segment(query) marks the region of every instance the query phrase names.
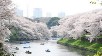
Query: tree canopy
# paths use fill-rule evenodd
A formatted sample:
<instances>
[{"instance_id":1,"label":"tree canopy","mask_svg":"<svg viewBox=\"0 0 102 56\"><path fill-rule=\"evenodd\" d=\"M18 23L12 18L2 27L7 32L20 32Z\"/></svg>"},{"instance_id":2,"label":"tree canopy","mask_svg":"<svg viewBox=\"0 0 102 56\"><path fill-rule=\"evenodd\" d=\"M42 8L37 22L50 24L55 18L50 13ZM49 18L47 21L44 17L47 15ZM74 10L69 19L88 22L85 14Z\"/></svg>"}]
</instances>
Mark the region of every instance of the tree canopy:
<instances>
[{"instance_id":1,"label":"tree canopy","mask_svg":"<svg viewBox=\"0 0 102 56\"><path fill-rule=\"evenodd\" d=\"M96 5L97 4L102 5L102 0L91 0L90 3L91 4L95 4Z\"/></svg>"},{"instance_id":2,"label":"tree canopy","mask_svg":"<svg viewBox=\"0 0 102 56\"><path fill-rule=\"evenodd\" d=\"M58 20L59 20L61 19L57 17L53 17L48 21L47 25L49 29L50 27L54 26L59 25Z\"/></svg>"},{"instance_id":3,"label":"tree canopy","mask_svg":"<svg viewBox=\"0 0 102 56\"><path fill-rule=\"evenodd\" d=\"M57 31L57 33L58 35L63 37L77 39L81 37L83 35L88 35L87 38L88 36L88 40L90 40L90 43L94 38L98 38L96 37L102 34L101 30L102 32L102 10L95 10L90 12L89 12L75 15L66 17L67 18L60 19L59 22L60 25L59 26L55 26L51 28L52 32L53 30ZM88 31L89 34L87 34Z\"/></svg>"},{"instance_id":4,"label":"tree canopy","mask_svg":"<svg viewBox=\"0 0 102 56\"><path fill-rule=\"evenodd\" d=\"M0 0L0 41L4 41L5 38L9 36L11 32L10 31L9 29L5 24L7 20L9 22L11 18L12 20L14 12L12 9L13 9L12 5L12 1L10 0Z\"/></svg>"}]
</instances>

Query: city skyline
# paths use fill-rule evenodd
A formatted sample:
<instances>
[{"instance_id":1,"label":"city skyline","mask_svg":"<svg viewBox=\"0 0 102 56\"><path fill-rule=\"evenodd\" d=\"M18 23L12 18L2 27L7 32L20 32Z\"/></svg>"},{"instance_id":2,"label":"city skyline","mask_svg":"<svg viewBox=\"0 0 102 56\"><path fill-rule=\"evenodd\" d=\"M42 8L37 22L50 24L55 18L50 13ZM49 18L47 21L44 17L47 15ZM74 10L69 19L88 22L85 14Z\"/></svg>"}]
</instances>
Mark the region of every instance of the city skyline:
<instances>
[{"instance_id":1,"label":"city skyline","mask_svg":"<svg viewBox=\"0 0 102 56\"><path fill-rule=\"evenodd\" d=\"M43 13L42 8L34 8L33 11L33 17L30 18L37 18L44 17L42 15ZM22 10L18 8L16 8L15 11L17 16L23 16L23 10ZM61 12L57 13L57 16L55 17L61 17L61 18L65 16L65 12ZM49 12L47 12L45 17L52 17L52 14ZM29 12L28 10L27 13ZM28 15L27 14L27 16L28 16Z\"/></svg>"},{"instance_id":2,"label":"city skyline","mask_svg":"<svg viewBox=\"0 0 102 56\"><path fill-rule=\"evenodd\" d=\"M76 0L78 1L74 0L63 0L65 1L61 0L25 0L27 1L23 0L13 0L16 5L21 9L23 10L24 14L24 16L27 16L27 9L29 12L28 13L28 17L32 17L33 15L33 9L36 8L42 8L43 13L42 16L45 17L46 17L47 12L49 12L53 15L50 16L58 16L58 13L62 11L64 11L66 15L66 16L75 14L80 13L86 12L89 11L97 9L102 8L102 6L98 5L94 5L90 4L90 0ZM81 2L76 2L79 1Z\"/></svg>"}]
</instances>

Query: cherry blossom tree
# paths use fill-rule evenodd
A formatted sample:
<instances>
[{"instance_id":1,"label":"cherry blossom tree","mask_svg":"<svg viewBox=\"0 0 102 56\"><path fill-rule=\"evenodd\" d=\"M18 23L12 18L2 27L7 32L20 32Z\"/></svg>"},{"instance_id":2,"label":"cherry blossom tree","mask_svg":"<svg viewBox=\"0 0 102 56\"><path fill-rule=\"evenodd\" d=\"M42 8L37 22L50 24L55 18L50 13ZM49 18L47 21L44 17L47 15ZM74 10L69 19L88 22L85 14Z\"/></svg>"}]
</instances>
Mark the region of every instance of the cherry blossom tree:
<instances>
[{"instance_id":1,"label":"cherry blossom tree","mask_svg":"<svg viewBox=\"0 0 102 56\"><path fill-rule=\"evenodd\" d=\"M59 23L60 25L56 27L53 27L50 29L55 30L59 33L60 32L63 36L64 37L71 38L69 37L73 38L72 37L75 39L76 39L80 38L82 35L86 34L87 36L86 30L89 34L90 32L90 36L88 36L88 41L89 39L91 43L93 39L94 41L94 38L98 38L96 37L102 34L102 12L101 14L102 10L94 10L94 11L83 13L71 16L69 16L59 20Z\"/></svg>"},{"instance_id":2,"label":"cherry blossom tree","mask_svg":"<svg viewBox=\"0 0 102 56\"><path fill-rule=\"evenodd\" d=\"M20 28L17 30L15 30L19 33L16 33L19 39L20 38L29 38L34 39L32 38L37 39L41 39L50 38L51 35L49 29L48 29L46 24L41 22L32 22L32 21L28 19L23 17L19 17L15 16L14 20L13 18L11 22L11 27L12 25L14 29L14 26L16 28ZM10 29L12 30L12 28ZM14 32L12 32L12 33L13 33Z\"/></svg>"},{"instance_id":3,"label":"cherry blossom tree","mask_svg":"<svg viewBox=\"0 0 102 56\"><path fill-rule=\"evenodd\" d=\"M10 35L10 31L6 25L5 26L5 22L6 20L10 22L10 19L14 18L13 17L14 10L13 12L12 9L13 9L11 5L12 5L12 1L10 0L0 0L0 40L2 41L7 37Z\"/></svg>"}]
</instances>

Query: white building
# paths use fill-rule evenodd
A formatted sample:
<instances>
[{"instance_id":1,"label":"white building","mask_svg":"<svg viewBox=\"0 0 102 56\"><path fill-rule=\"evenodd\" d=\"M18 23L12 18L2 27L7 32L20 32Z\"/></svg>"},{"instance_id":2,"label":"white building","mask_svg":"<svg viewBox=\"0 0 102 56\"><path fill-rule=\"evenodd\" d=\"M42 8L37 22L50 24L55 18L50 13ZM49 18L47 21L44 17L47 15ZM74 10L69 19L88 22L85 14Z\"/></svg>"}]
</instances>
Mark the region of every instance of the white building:
<instances>
[{"instance_id":1,"label":"white building","mask_svg":"<svg viewBox=\"0 0 102 56\"><path fill-rule=\"evenodd\" d=\"M33 18L38 18L42 17L42 8L34 8L33 14Z\"/></svg>"}]
</instances>

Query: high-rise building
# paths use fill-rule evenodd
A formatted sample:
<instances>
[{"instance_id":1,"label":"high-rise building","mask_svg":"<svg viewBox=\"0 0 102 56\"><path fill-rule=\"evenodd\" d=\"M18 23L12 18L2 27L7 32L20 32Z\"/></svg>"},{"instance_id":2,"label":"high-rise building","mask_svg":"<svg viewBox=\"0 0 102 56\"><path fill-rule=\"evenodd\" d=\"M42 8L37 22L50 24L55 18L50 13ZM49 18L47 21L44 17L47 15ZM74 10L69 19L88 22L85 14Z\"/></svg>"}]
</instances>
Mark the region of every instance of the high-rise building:
<instances>
[{"instance_id":1,"label":"high-rise building","mask_svg":"<svg viewBox=\"0 0 102 56\"><path fill-rule=\"evenodd\" d=\"M42 8L34 8L33 15L34 18L38 18L42 17Z\"/></svg>"},{"instance_id":2,"label":"high-rise building","mask_svg":"<svg viewBox=\"0 0 102 56\"><path fill-rule=\"evenodd\" d=\"M65 12L60 12L59 14L58 12L58 17L62 17L60 18L65 17Z\"/></svg>"},{"instance_id":3,"label":"high-rise building","mask_svg":"<svg viewBox=\"0 0 102 56\"><path fill-rule=\"evenodd\" d=\"M15 10L15 14L18 16L23 16L23 10L16 8Z\"/></svg>"}]
</instances>

